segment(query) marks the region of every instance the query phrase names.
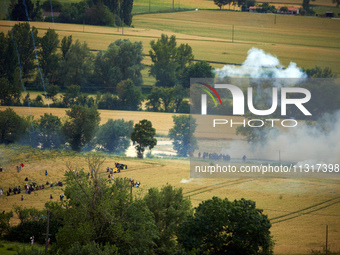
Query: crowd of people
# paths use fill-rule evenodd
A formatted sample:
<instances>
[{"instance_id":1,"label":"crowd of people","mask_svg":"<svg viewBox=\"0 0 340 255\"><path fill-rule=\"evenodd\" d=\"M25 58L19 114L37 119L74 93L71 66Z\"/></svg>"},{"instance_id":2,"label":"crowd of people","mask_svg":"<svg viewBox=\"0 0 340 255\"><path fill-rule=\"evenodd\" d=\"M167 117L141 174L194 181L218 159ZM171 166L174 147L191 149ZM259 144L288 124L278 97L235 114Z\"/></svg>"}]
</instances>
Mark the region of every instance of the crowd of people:
<instances>
[{"instance_id":1,"label":"crowd of people","mask_svg":"<svg viewBox=\"0 0 340 255\"><path fill-rule=\"evenodd\" d=\"M60 180L55 183L47 181L46 182L45 184L38 185L37 183L30 180L29 180L27 176L24 180L26 183L24 186L24 191L22 191L22 189L20 185L13 188L9 187L9 188L6 193L7 196L16 195L16 194L20 194L23 192L26 194L30 194L35 191L43 190L47 187L54 188L58 186L63 186L63 184ZM117 173L120 173L122 169L127 169L127 165L118 163L115 162L114 167L107 167L106 172L107 170L108 176L109 178L113 179L113 175ZM131 183L132 187L138 187L140 186L140 182L136 182L130 178L129 180ZM16 166L17 173L18 171L19 173L24 165L22 164L18 166ZM89 177L93 178L94 170L93 168L92 170L92 174L89 173L85 176ZM69 172L71 172L78 177L79 177L79 172L75 172L75 170L71 171ZM0 187L0 195L3 195L5 191ZM60 194L60 200L64 200L64 194ZM48 174L48 172L49 171L45 170L44 174L47 178ZM21 196L21 201L25 200L23 195L21 195ZM0 168L0 172L3 172L3 168L1 166ZM51 193L50 195L50 199L53 199L53 195ZM69 173L65 170L65 174Z\"/></svg>"}]
</instances>

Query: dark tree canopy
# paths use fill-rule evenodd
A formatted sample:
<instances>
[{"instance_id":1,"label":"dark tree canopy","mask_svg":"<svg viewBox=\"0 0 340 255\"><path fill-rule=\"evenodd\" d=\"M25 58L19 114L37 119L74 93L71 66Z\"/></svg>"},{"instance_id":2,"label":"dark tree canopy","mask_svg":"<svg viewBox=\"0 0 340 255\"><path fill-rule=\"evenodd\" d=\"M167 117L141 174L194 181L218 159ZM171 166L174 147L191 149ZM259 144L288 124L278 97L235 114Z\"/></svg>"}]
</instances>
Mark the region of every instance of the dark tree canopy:
<instances>
[{"instance_id":1,"label":"dark tree canopy","mask_svg":"<svg viewBox=\"0 0 340 255\"><path fill-rule=\"evenodd\" d=\"M117 87L117 91L121 105L120 104L120 109L129 110L138 110L141 104L142 100L142 93L140 88L134 85L133 81L131 79L127 79L120 82Z\"/></svg>"},{"instance_id":2,"label":"dark tree canopy","mask_svg":"<svg viewBox=\"0 0 340 255\"><path fill-rule=\"evenodd\" d=\"M36 60L35 50L33 42L32 34L31 33L30 26L27 22L25 23L15 24L12 29L12 33L10 30L8 33L8 38L11 38L13 31L13 39L15 43L20 57L20 61L22 72L23 78L30 78L32 75L36 67L35 58ZM35 42L37 42L38 35L38 31L33 25L32 31Z\"/></svg>"},{"instance_id":3,"label":"dark tree canopy","mask_svg":"<svg viewBox=\"0 0 340 255\"><path fill-rule=\"evenodd\" d=\"M173 34L170 38L166 35L162 34L160 39L158 39L156 43L154 40L150 42L151 48L149 52L151 59L153 63L150 70L150 75L154 76L157 81L155 85L165 87L172 87L182 79L186 67L192 62L194 58L191 47L187 44L182 44L177 47L176 38Z\"/></svg>"},{"instance_id":4,"label":"dark tree canopy","mask_svg":"<svg viewBox=\"0 0 340 255\"><path fill-rule=\"evenodd\" d=\"M31 19L32 19L32 14L34 9L34 5L31 0L18 0L18 2L14 7L11 13L11 19L17 21L28 21L28 19L26 13L26 8L27 8L28 17ZM25 6L26 4L26 7Z\"/></svg>"},{"instance_id":5,"label":"dark tree canopy","mask_svg":"<svg viewBox=\"0 0 340 255\"><path fill-rule=\"evenodd\" d=\"M21 117L17 114L10 108L5 109L7 110L1 111L0 112L0 144L4 143L5 144L13 143L21 139L28 129L29 125L28 121L25 118Z\"/></svg>"},{"instance_id":6,"label":"dark tree canopy","mask_svg":"<svg viewBox=\"0 0 340 255\"><path fill-rule=\"evenodd\" d=\"M195 136L193 135L195 131L197 125L195 119L189 115L177 115L179 116L174 115L173 118L174 126L169 131L169 136L172 141L173 139L173 148L177 151L177 155L180 156L185 157L189 155L192 155L195 150L198 149L197 142Z\"/></svg>"},{"instance_id":7,"label":"dark tree canopy","mask_svg":"<svg viewBox=\"0 0 340 255\"><path fill-rule=\"evenodd\" d=\"M38 140L40 144L42 149L57 149L61 145L65 142L64 141L61 130L62 128L62 123L59 117L55 116L50 113L50 114L45 113L40 119L39 121L38 130L39 139Z\"/></svg>"},{"instance_id":8,"label":"dark tree canopy","mask_svg":"<svg viewBox=\"0 0 340 255\"><path fill-rule=\"evenodd\" d=\"M118 120L109 119L106 123L100 126L98 132L96 133L95 144L100 145L101 149L108 152L115 153L121 153L125 151L129 147L130 143L130 139L131 133L133 129L133 121L124 121L124 119L116 119Z\"/></svg>"},{"instance_id":9,"label":"dark tree canopy","mask_svg":"<svg viewBox=\"0 0 340 255\"><path fill-rule=\"evenodd\" d=\"M141 71L144 67L141 61L143 60L142 51L143 47L141 42L135 42L133 43L126 39L123 40L119 39L109 45L106 51L100 51L96 56L94 63L94 71L93 82L97 87L100 90L115 92L118 83L123 80L131 79L136 86L142 85L142 78Z\"/></svg>"},{"instance_id":10,"label":"dark tree canopy","mask_svg":"<svg viewBox=\"0 0 340 255\"><path fill-rule=\"evenodd\" d=\"M144 155L145 148L149 148L150 150L157 144L157 140L154 137L156 133L156 130L152 127L152 123L145 119L138 122L140 123L135 124L134 129L131 135L131 139L134 145L136 144L137 156L139 158L143 158L143 153Z\"/></svg>"},{"instance_id":11,"label":"dark tree canopy","mask_svg":"<svg viewBox=\"0 0 340 255\"><path fill-rule=\"evenodd\" d=\"M130 183L128 179L115 178L113 182L110 182L99 174L100 169L105 161L96 153L87 155L88 167L92 173L93 178L89 179L84 172L71 162L66 163L69 171L66 177L65 200L64 204L65 210L55 206L53 212L60 214L63 220L62 228L57 232L57 244L52 247L53 254L65 254L77 243L82 247L94 242L100 245L108 245L114 250L113 255L118 249L119 254L152 254L152 250L154 246L153 239L157 238L157 230L151 213L145 204L141 199L133 198L130 193ZM78 171L79 177L74 174L72 170Z\"/></svg>"},{"instance_id":12,"label":"dark tree canopy","mask_svg":"<svg viewBox=\"0 0 340 255\"><path fill-rule=\"evenodd\" d=\"M78 105L74 105L71 109L66 111L66 113L69 118L63 125L62 130L66 140L74 151L80 151L82 147L84 147L94 137L95 131L99 124L100 119L99 112L94 108L90 108Z\"/></svg>"},{"instance_id":13,"label":"dark tree canopy","mask_svg":"<svg viewBox=\"0 0 340 255\"><path fill-rule=\"evenodd\" d=\"M272 247L273 243L270 234L270 230L271 225L267 216L262 214L262 210L256 208L254 201L242 199L231 202L226 198L222 199L214 196L213 198L202 202L196 209L194 216L189 216L187 220L179 226L178 241L186 251L194 251L199 254L222 254L229 255L240 254L244 255L257 254L272 254Z\"/></svg>"},{"instance_id":14,"label":"dark tree canopy","mask_svg":"<svg viewBox=\"0 0 340 255\"><path fill-rule=\"evenodd\" d=\"M58 53L57 55L57 50L59 43L58 34L52 29L48 29L44 36L39 40L41 48L39 52L39 62L41 69L42 67L43 74L49 81L52 84L56 81L57 77L56 78L57 74L59 59L60 57Z\"/></svg>"},{"instance_id":15,"label":"dark tree canopy","mask_svg":"<svg viewBox=\"0 0 340 255\"><path fill-rule=\"evenodd\" d=\"M145 195L144 199L149 209L152 213L157 227L159 232L159 238L155 240L156 246L156 254L174 254L176 250L176 245L175 238L177 237L178 225L181 223L192 213L191 208L191 203L189 199L184 198L183 191L180 187L180 189L174 188L170 185L166 185L161 188L161 191L157 188L153 188L149 189L147 194Z\"/></svg>"}]
</instances>

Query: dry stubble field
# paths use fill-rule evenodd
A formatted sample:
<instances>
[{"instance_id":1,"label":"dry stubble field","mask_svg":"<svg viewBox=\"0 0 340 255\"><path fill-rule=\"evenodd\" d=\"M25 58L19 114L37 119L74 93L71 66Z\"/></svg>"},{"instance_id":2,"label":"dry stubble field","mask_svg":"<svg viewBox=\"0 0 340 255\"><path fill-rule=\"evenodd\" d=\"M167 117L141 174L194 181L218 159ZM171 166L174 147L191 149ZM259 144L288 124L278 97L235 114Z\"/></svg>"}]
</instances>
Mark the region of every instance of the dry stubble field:
<instances>
[{"instance_id":1,"label":"dry stubble field","mask_svg":"<svg viewBox=\"0 0 340 255\"><path fill-rule=\"evenodd\" d=\"M312 249L321 249L325 243L325 225L329 224L329 243L332 250L340 250L339 242L340 238L340 181L336 179L294 179L264 178L252 179L248 178L240 179L190 179L189 166L190 162L186 160L173 158L161 159L149 159L139 160L135 158L107 155L106 160L101 170L102 177L106 178L106 166L112 167L115 162L127 163L128 169L115 176L132 178L141 182L143 187L139 190L135 189L135 194L139 195L151 187L160 187L168 183L174 186L183 188L185 196L189 197L195 207L203 200L209 199L213 196L226 197L230 200L244 198L256 201L258 207L264 209L264 213L268 215L272 223L272 234L276 242L275 249L275 254L309 254ZM42 151L12 146L0 146L0 162L5 171L0 174L0 187L5 189L19 185L24 186L24 180L26 176L32 181L42 184L48 181L56 182L63 179L66 168L66 162L71 161L75 168L89 170L82 155L68 152ZM33 206L39 208L43 208L45 202L49 201L49 195L53 194L54 200L58 200L59 196L63 191L61 187L54 189L47 188L41 191L35 192L30 195L24 195L24 201L20 201L20 196L0 196L0 210L10 211L13 205ZM166 134L168 129L172 126L171 114L149 113L141 112L107 111L101 111L102 124L109 118L122 118L136 121L145 117L153 121L158 133ZM38 116L46 112L50 112L61 117L65 115L65 109L32 108L32 113ZM17 107L15 111L23 115L29 114L27 108ZM19 175L16 171L15 166L23 162L25 166ZM49 172L48 176L43 175L45 170ZM14 218L13 223L18 222Z\"/></svg>"}]
</instances>

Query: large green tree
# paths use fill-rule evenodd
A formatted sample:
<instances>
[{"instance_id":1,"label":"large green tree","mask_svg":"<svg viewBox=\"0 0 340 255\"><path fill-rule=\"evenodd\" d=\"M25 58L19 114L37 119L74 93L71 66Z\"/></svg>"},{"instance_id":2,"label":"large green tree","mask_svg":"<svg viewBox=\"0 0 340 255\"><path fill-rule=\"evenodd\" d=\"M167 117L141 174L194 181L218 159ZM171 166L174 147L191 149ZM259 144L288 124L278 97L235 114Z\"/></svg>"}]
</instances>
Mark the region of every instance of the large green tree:
<instances>
[{"instance_id":1,"label":"large green tree","mask_svg":"<svg viewBox=\"0 0 340 255\"><path fill-rule=\"evenodd\" d=\"M44 36L41 38L39 40L41 48L39 52L39 62L41 69L42 67L44 77L48 78L50 84L54 84L57 78L58 63L60 58L59 54L57 54L57 51L59 43L58 34L52 29L48 29Z\"/></svg>"},{"instance_id":2,"label":"large green tree","mask_svg":"<svg viewBox=\"0 0 340 255\"><path fill-rule=\"evenodd\" d=\"M7 110L1 111L0 112L0 144L4 143L5 144L13 143L19 140L24 136L28 129L29 125L28 121L24 118L15 113L13 109L9 108L5 109Z\"/></svg>"},{"instance_id":3,"label":"large green tree","mask_svg":"<svg viewBox=\"0 0 340 255\"><path fill-rule=\"evenodd\" d=\"M130 143L130 138L133 128L133 121L124 121L124 119L112 120L114 119L109 119L106 123L100 126L96 134L95 144L99 145L102 150L113 153L120 153L125 151L129 147Z\"/></svg>"},{"instance_id":4,"label":"large green tree","mask_svg":"<svg viewBox=\"0 0 340 255\"><path fill-rule=\"evenodd\" d=\"M195 150L198 149L197 142L194 133L197 125L195 119L189 115L177 115L179 116L174 115L173 118L174 126L169 131L169 136L172 141L173 139L173 147L177 152L178 156L185 157L189 155L192 155Z\"/></svg>"},{"instance_id":5,"label":"large green tree","mask_svg":"<svg viewBox=\"0 0 340 255\"><path fill-rule=\"evenodd\" d=\"M192 64L187 67L184 74L181 82L184 88L190 88L190 78L214 78L215 76L213 70L214 72L214 69L210 64L205 61L199 61L197 62Z\"/></svg>"},{"instance_id":6,"label":"large green tree","mask_svg":"<svg viewBox=\"0 0 340 255\"><path fill-rule=\"evenodd\" d=\"M38 126L39 138L38 140L40 145L42 149L55 149L59 148L59 146L63 144L64 140L62 134L62 123L59 117L54 115L45 113L40 119L39 122Z\"/></svg>"},{"instance_id":7,"label":"large green tree","mask_svg":"<svg viewBox=\"0 0 340 255\"><path fill-rule=\"evenodd\" d=\"M139 123L135 124L133 132L131 134L131 139L134 145L136 145L137 155L138 158L143 158L143 153L144 155L145 148L149 148L150 150L157 144L157 140L154 137L156 133L156 130L152 127L152 123L149 121L145 119L144 119L139 122Z\"/></svg>"},{"instance_id":8,"label":"large green tree","mask_svg":"<svg viewBox=\"0 0 340 255\"><path fill-rule=\"evenodd\" d=\"M69 118L63 125L62 130L66 140L74 151L80 151L83 146L90 142L94 135L95 131L99 124L100 120L100 115L96 108L90 108L78 105L74 105L71 109L66 111L66 113Z\"/></svg>"},{"instance_id":9,"label":"large green tree","mask_svg":"<svg viewBox=\"0 0 340 255\"><path fill-rule=\"evenodd\" d=\"M155 244L153 241L157 236L157 230L151 213L145 203L140 199L132 197L130 193L130 182L126 177L125 179L117 178L111 184L106 178L102 178L99 172L104 160L97 154L89 154L87 158L89 169L93 170L93 178L87 178L85 173L75 165L71 163L66 164L69 171L66 177L66 184L65 193L66 199L63 203L65 209L60 210L63 216L63 227L58 231L56 244L52 249L56 255L58 253L66 254L73 245L77 243L81 246L85 246L90 243L94 242L100 245L110 245L115 246L114 250L118 250L118 254L151 254ZM71 171L75 170L79 172L79 178Z\"/></svg>"},{"instance_id":10,"label":"large green tree","mask_svg":"<svg viewBox=\"0 0 340 255\"><path fill-rule=\"evenodd\" d=\"M109 45L106 51L100 51L97 55L95 59L94 66L94 74L93 78L97 88L103 90L108 91L115 92L117 84L122 80L131 79L137 87L143 84L141 72L143 66L141 62L143 58L142 53L142 42L136 42L132 43L127 39L122 40L120 39Z\"/></svg>"},{"instance_id":11,"label":"large green tree","mask_svg":"<svg viewBox=\"0 0 340 255\"><path fill-rule=\"evenodd\" d=\"M86 87L89 85L89 79L92 75L93 71L93 55L90 50L86 42L81 44L78 39L75 43L71 45L69 51L66 53L65 60L61 61L60 66L59 76L61 77L60 81L62 86L66 87L70 85L77 85L81 86L82 90L86 90L90 88Z\"/></svg>"},{"instance_id":12,"label":"large green tree","mask_svg":"<svg viewBox=\"0 0 340 255\"><path fill-rule=\"evenodd\" d=\"M36 67L35 58L36 60L35 51L32 35L33 35L35 41L37 41L38 35L38 31L33 25L32 29L32 33L31 35L31 31L30 26L27 22L25 23L21 23L13 25L12 31L8 31L8 38L12 38L12 36L20 57L20 62L22 73L23 78L27 79L31 77Z\"/></svg>"},{"instance_id":13,"label":"large green tree","mask_svg":"<svg viewBox=\"0 0 340 255\"><path fill-rule=\"evenodd\" d=\"M180 225L178 239L183 248L188 251L194 251L198 254L223 254L227 255L242 254L272 254L272 247L273 243L270 234L270 229L271 225L268 218L261 209L257 209L254 201L242 199L231 202L227 198L223 199L214 196L213 198L202 202L196 209L194 216L189 216L187 220Z\"/></svg>"},{"instance_id":14,"label":"large green tree","mask_svg":"<svg viewBox=\"0 0 340 255\"><path fill-rule=\"evenodd\" d=\"M153 63L150 70L150 75L154 76L157 80L156 85L166 87L172 87L182 79L186 67L193 61L194 57L192 53L192 48L187 44L182 44L177 47L176 38L174 34L170 38L166 35L162 34L160 40L159 38L156 43L154 40L150 42L151 48L149 52L151 59Z\"/></svg>"},{"instance_id":15,"label":"large green tree","mask_svg":"<svg viewBox=\"0 0 340 255\"><path fill-rule=\"evenodd\" d=\"M176 241L178 226L181 223L191 214L191 203L189 199L184 198L182 189L173 188L171 185L166 185L161 188L161 191L157 188L153 188L149 189L147 194L145 195L144 199L149 209L153 214L154 219L159 232L159 239L156 239L155 242L157 247L156 254L174 254L177 248Z\"/></svg>"},{"instance_id":16,"label":"large green tree","mask_svg":"<svg viewBox=\"0 0 340 255\"><path fill-rule=\"evenodd\" d=\"M131 79L127 79L120 82L117 87L117 92L120 102L121 100L120 109L129 110L138 110L141 104L142 100L142 92L140 88L140 87L135 86L132 80Z\"/></svg>"}]
</instances>

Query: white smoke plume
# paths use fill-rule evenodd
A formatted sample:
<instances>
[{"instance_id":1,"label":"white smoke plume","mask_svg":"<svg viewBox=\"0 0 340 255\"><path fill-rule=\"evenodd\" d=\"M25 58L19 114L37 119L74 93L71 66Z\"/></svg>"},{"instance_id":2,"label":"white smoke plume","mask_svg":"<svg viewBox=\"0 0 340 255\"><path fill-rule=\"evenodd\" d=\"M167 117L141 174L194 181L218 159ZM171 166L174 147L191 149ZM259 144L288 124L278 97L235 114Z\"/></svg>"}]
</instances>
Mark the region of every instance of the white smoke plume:
<instances>
[{"instance_id":1,"label":"white smoke plume","mask_svg":"<svg viewBox=\"0 0 340 255\"><path fill-rule=\"evenodd\" d=\"M269 129L265 143L261 144L260 143L250 146L247 142L238 140L232 141L228 147L223 149L221 153L228 154L233 158L240 158L244 155L246 155L248 159L261 159L279 161L279 159L284 162L294 162L314 164L329 163L340 163L340 110L331 118L322 118L316 125L312 126L303 123L299 123L298 127L290 128L288 132L283 131L279 131L275 128ZM327 130L323 130L320 125L327 127Z\"/></svg>"},{"instance_id":2,"label":"white smoke plume","mask_svg":"<svg viewBox=\"0 0 340 255\"><path fill-rule=\"evenodd\" d=\"M296 63L291 62L287 68L280 64L279 59L269 53L265 53L262 49L255 48L253 47L248 51L248 55L246 59L240 67L234 66L225 66L220 69L216 69L215 72L217 74L217 78L222 79L226 77L234 76L239 77L264 78L293 78L298 79L303 78L307 78L307 76L301 69L297 67Z\"/></svg>"},{"instance_id":3,"label":"white smoke plume","mask_svg":"<svg viewBox=\"0 0 340 255\"><path fill-rule=\"evenodd\" d=\"M329 118L325 117L318 121L316 125L311 126L299 121L298 126L287 130L272 128L260 132L266 132L267 139L262 143L258 143L251 146L245 141L236 140L232 141L228 147L222 149L221 153L230 155L232 159L240 159L244 154L249 159L270 160L286 162L294 162L314 164L331 163L340 163L340 110ZM253 48L248 51L247 59L243 62L242 66L225 66L215 71L219 80L228 77L270 78L295 78L295 80L304 79L308 76L292 61L287 68L283 67L277 57L256 48ZM267 94L265 90L259 92L258 96L263 100L266 98L263 94ZM320 123L328 128L325 130L320 127ZM278 86L274 79L273 80L273 86ZM288 84L289 86L298 84L298 82L294 84Z\"/></svg>"}]
</instances>

